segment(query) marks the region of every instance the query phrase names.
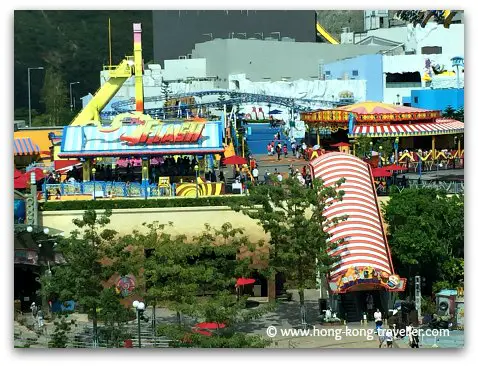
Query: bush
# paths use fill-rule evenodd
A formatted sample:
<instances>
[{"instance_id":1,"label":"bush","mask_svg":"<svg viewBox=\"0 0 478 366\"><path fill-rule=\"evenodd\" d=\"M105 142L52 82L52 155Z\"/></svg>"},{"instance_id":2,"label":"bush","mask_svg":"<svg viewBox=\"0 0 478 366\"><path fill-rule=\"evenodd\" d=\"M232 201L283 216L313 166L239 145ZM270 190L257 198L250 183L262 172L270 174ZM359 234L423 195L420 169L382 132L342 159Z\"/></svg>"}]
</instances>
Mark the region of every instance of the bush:
<instances>
[{"instance_id":1,"label":"bush","mask_svg":"<svg viewBox=\"0 0 478 366\"><path fill-rule=\"evenodd\" d=\"M240 205L243 202L245 202L245 197L239 196L215 196L211 197L187 198L153 199L146 200L142 199L128 200L130 199L120 200L95 200L52 202L41 203L39 206L41 211L60 211L96 209L120 209L143 208L159 208L182 207L222 206Z\"/></svg>"},{"instance_id":2,"label":"bush","mask_svg":"<svg viewBox=\"0 0 478 366\"><path fill-rule=\"evenodd\" d=\"M171 340L169 346L172 348L266 348L271 342L258 335L250 335L242 333L236 333L231 329L227 329L216 333L213 331L213 335L209 336L193 333L186 327L174 325L162 325L157 327L157 336L163 336Z\"/></svg>"}]
</instances>

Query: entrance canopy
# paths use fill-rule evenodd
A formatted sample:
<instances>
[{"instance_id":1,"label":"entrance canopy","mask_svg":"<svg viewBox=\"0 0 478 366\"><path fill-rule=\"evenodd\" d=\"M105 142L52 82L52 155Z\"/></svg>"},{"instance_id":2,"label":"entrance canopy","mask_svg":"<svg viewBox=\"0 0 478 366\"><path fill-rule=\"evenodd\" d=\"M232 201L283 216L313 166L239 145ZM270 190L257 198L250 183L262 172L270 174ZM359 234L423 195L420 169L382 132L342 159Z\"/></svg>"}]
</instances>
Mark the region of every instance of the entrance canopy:
<instances>
[{"instance_id":1,"label":"entrance canopy","mask_svg":"<svg viewBox=\"0 0 478 366\"><path fill-rule=\"evenodd\" d=\"M156 122L150 123L124 125L114 128L95 126L69 126L64 128L62 139L61 151L58 155L62 158L97 157L109 156L114 157L149 156L158 155L181 154L187 155L219 153L224 151L222 140L221 121L207 122Z\"/></svg>"}]
</instances>

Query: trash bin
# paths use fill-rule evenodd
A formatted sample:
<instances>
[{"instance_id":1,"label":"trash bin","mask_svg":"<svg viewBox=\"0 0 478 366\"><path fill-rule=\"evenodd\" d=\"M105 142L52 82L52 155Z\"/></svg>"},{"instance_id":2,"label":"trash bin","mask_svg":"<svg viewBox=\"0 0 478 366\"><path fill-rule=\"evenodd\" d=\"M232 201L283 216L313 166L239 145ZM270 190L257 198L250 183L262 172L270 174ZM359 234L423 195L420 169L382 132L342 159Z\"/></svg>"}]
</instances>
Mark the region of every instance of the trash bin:
<instances>
[{"instance_id":1,"label":"trash bin","mask_svg":"<svg viewBox=\"0 0 478 366\"><path fill-rule=\"evenodd\" d=\"M254 297L261 297L261 290L262 286L260 285L254 285L253 290Z\"/></svg>"}]
</instances>

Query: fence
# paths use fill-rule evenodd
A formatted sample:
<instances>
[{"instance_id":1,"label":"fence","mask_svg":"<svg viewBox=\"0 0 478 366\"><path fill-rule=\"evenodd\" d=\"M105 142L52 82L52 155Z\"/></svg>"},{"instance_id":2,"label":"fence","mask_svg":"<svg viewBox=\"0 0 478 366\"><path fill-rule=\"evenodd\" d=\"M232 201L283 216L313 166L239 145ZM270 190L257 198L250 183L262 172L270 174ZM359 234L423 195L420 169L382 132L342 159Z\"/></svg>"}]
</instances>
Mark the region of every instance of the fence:
<instances>
[{"instance_id":1,"label":"fence","mask_svg":"<svg viewBox=\"0 0 478 366\"><path fill-rule=\"evenodd\" d=\"M158 187L158 184L140 183L113 182L111 181L88 181L90 182L72 183L46 184L46 189L50 196L55 196L58 189L62 196L83 195L93 195L95 191L95 197L106 197L109 195L117 197L148 197L171 196L175 196L175 182L169 187ZM44 186L42 190L46 190Z\"/></svg>"}]
</instances>

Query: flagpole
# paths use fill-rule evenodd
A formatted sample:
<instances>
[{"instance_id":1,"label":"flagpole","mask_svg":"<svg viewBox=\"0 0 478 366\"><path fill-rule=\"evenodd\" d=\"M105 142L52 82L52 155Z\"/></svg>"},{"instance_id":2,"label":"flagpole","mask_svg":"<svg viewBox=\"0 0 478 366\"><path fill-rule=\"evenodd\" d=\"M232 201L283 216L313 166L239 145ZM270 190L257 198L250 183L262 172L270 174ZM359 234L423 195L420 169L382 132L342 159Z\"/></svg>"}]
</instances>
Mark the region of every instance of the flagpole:
<instances>
[{"instance_id":1,"label":"flagpole","mask_svg":"<svg viewBox=\"0 0 478 366\"><path fill-rule=\"evenodd\" d=\"M111 21L109 17L108 29L109 35L109 65L111 69L112 63L112 52L111 35Z\"/></svg>"}]
</instances>

